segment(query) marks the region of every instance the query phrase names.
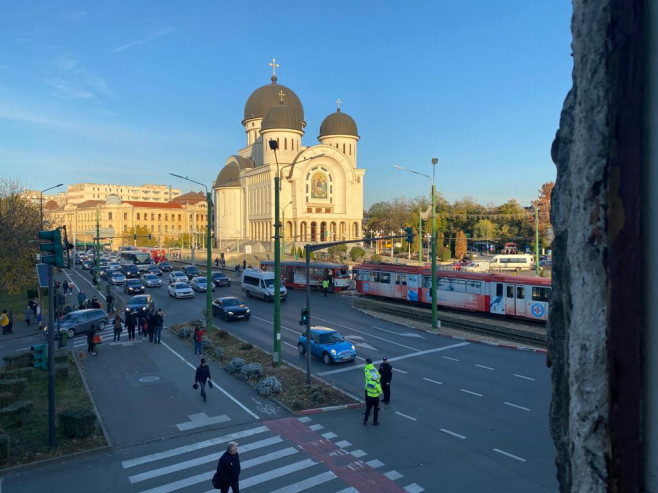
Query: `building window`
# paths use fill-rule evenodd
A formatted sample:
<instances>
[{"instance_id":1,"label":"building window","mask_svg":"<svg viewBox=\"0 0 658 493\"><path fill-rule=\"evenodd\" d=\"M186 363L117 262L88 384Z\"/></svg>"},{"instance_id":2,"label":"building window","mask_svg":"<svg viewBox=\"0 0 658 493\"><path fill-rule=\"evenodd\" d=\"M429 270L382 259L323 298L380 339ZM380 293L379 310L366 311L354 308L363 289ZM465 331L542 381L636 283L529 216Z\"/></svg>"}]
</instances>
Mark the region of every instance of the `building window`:
<instances>
[{"instance_id":1,"label":"building window","mask_svg":"<svg viewBox=\"0 0 658 493\"><path fill-rule=\"evenodd\" d=\"M181 219L181 214L178 214L178 220L180 223Z\"/></svg>"},{"instance_id":2,"label":"building window","mask_svg":"<svg viewBox=\"0 0 658 493\"><path fill-rule=\"evenodd\" d=\"M168 214L165 214L165 221L168 221L169 219Z\"/></svg>"},{"instance_id":3,"label":"building window","mask_svg":"<svg viewBox=\"0 0 658 493\"><path fill-rule=\"evenodd\" d=\"M162 221L161 220L162 215L160 214L158 214L158 221Z\"/></svg>"},{"instance_id":4,"label":"building window","mask_svg":"<svg viewBox=\"0 0 658 493\"><path fill-rule=\"evenodd\" d=\"M153 222L155 214L153 213L151 213L151 219Z\"/></svg>"},{"instance_id":5,"label":"building window","mask_svg":"<svg viewBox=\"0 0 658 493\"><path fill-rule=\"evenodd\" d=\"M287 138L284 138L284 150L287 150Z\"/></svg>"},{"instance_id":6,"label":"building window","mask_svg":"<svg viewBox=\"0 0 658 493\"><path fill-rule=\"evenodd\" d=\"M140 220L140 213L137 213L137 218L136 216L137 220Z\"/></svg>"},{"instance_id":7,"label":"building window","mask_svg":"<svg viewBox=\"0 0 658 493\"><path fill-rule=\"evenodd\" d=\"M307 207L307 213L312 213L313 211L314 210L310 207Z\"/></svg>"},{"instance_id":8,"label":"building window","mask_svg":"<svg viewBox=\"0 0 658 493\"><path fill-rule=\"evenodd\" d=\"M112 212L108 212L108 220L112 220L113 218L113 214Z\"/></svg>"},{"instance_id":9,"label":"building window","mask_svg":"<svg viewBox=\"0 0 658 493\"><path fill-rule=\"evenodd\" d=\"M349 147L349 155L352 155L352 147L350 142Z\"/></svg>"},{"instance_id":10,"label":"building window","mask_svg":"<svg viewBox=\"0 0 658 493\"><path fill-rule=\"evenodd\" d=\"M344 142L343 144L343 153L347 152L346 151L346 147Z\"/></svg>"},{"instance_id":11,"label":"building window","mask_svg":"<svg viewBox=\"0 0 658 493\"><path fill-rule=\"evenodd\" d=\"M128 214L126 213L123 214L123 219L126 220L128 219Z\"/></svg>"}]
</instances>

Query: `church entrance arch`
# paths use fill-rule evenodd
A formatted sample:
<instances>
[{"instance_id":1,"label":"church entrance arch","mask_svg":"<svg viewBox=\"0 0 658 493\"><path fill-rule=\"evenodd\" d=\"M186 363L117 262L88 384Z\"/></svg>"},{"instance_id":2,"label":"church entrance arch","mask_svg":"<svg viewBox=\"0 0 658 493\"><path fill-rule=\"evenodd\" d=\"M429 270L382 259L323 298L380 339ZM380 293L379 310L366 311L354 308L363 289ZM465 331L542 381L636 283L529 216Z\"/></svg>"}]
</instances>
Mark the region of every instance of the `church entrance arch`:
<instances>
[{"instance_id":1,"label":"church entrance arch","mask_svg":"<svg viewBox=\"0 0 658 493\"><path fill-rule=\"evenodd\" d=\"M337 241L336 226L337 226L335 222L331 222L333 223L330 223L330 237L331 241Z\"/></svg>"},{"instance_id":2,"label":"church entrance arch","mask_svg":"<svg viewBox=\"0 0 658 493\"><path fill-rule=\"evenodd\" d=\"M311 222L310 241L313 242L317 242L317 223L315 222Z\"/></svg>"},{"instance_id":3,"label":"church entrance arch","mask_svg":"<svg viewBox=\"0 0 658 493\"><path fill-rule=\"evenodd\" d=\"M320 225L320 241L329 241L328 234L327 223L323 221Z\"/></svg>"},{"instance_id":4,"label":"church entrance arch","mask_svg":"<svg viewBox=\"0 0 658 493\"><path fill-rule=\"evenodd\" d=\"M339 233L341 241L342 240L346 240L347 238L347 225L345 222L341 222L340 225L340 229Z\"/></svg>"},{"instance_id":5,"label":"church entrance arch","mask_svg":"<svg viewBox=\"0 0 658 493\"><path fill-rule=\"evenodd\" d=\"M353 239L357 239L362 237L360 234L359 228L359 224L358 222L354 222L353 225L352 237Z\"/></svg>"}]
</instances>

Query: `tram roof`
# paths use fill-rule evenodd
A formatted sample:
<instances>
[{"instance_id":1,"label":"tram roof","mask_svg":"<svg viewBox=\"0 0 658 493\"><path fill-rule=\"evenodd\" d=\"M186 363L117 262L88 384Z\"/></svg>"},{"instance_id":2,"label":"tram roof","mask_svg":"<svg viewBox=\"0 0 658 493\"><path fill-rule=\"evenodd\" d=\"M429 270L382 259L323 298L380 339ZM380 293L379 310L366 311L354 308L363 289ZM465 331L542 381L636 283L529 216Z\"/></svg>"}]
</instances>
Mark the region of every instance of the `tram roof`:
<instances>
[{"instance_id":1,"label":"tram roof","mask_svg":"<svg viewBox=\"0 0 658 493\"><path fill-rule=\"evenodd\" d=\"M347 269L350 267L348 265L328 262L310 262L310 267L313 268L338 269ZM306 267L306 261L281 261L280 265L282 266L302 267ZM262 260L260 265L274 265L274 260Z\"/></svg>"}]
</instances>

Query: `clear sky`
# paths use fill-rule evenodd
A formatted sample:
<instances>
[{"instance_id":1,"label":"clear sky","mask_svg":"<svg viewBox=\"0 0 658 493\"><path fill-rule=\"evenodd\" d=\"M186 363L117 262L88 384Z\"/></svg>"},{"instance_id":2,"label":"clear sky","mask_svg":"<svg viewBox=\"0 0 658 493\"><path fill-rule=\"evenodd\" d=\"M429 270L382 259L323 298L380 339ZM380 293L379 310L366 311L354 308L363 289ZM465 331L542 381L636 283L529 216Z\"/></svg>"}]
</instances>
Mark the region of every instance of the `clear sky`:
<instances>
[{"instance_id":1,"label":"clear sky","mask_svg":"<svg viewBox=\"0 0 658 493\"><path fill-rule=\"evenodd\" d=\"M336 98L342 99L341 109L356 120L360 136L357 165L365 169L364 206L392 198L429 195L428 180L393 168L393 163L431 175L433 157L437 157L436 188L451 202L467 195L482 203L502 203L514 197L523 204L535 199L542 184L555 179L555 168L550 159L550 146L558 125L562 102L571 84L570 0L426 0L405 2L386 0L295 0L282 2L210 0L183 2L160 0L94 2L69 0L26 0L0 2L0 176L19 179L28 189L43 189L59 183L171 184L188 192L190 185L168 175L171 171L211 185L228 157L247 144L241 121L246 100L257 87L270 83L272 57L278 61L278 82L292 89L303 101L307 125L303 145L316 145L321 121L336 109Z\"/></svg>"}]
</instances>

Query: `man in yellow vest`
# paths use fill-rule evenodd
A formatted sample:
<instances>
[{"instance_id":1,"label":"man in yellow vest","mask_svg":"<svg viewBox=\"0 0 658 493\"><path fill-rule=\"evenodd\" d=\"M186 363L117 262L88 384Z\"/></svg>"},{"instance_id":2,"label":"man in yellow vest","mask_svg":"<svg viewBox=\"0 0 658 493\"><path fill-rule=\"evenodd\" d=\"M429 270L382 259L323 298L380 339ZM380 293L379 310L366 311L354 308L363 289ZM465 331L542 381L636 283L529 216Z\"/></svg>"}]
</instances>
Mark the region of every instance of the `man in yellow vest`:
<instances>
[{"instance_id":1,"label":"man in yellow vest","mask_svg":"<svg viewBox=\"0 0 658 493\"><path fill-rule=\"evenodd\" d=\"M379 397L382 393L382 389L380 383L380 377L379 373L373 364L371 359L367 358L366 361L366 366L364 367L365 383L366 409L364 417L363 424L366 425L369 418L371 409L373 409L373 425L376 426L380 423L378 422L379 406Z\"/></svg>"},{"instance_id":2,"label":"man in yellow vest","mask_svg":"<svg viewBox=\"0 0 658 493\"><path fill-rule=\"evenodd\" d=\"M9 318L7 314L7 310L3 310L1 315L0 316L0 324L2 327L2 334L4 335L8 334Z\"/></svg>"},{"instance_id":3,"label":"man in yellow vest","mask_svg":"<svg viewBox=\"0 0 658 493\"><path fill-rule=\"evenodd\" d=\"M328 290L329 286L329 280L326 278L324 278L322 282L322 287L324 295L325 298L327 295Z\"/></svg>"}]
</instances>

